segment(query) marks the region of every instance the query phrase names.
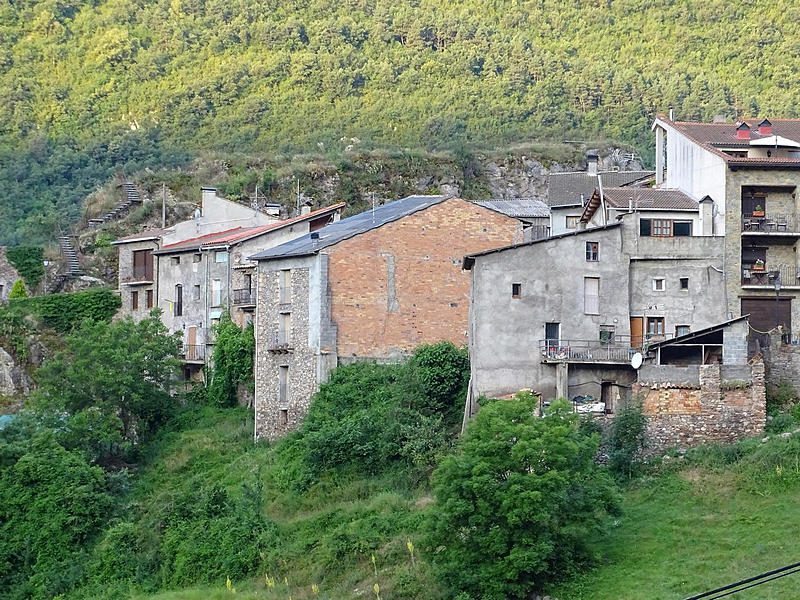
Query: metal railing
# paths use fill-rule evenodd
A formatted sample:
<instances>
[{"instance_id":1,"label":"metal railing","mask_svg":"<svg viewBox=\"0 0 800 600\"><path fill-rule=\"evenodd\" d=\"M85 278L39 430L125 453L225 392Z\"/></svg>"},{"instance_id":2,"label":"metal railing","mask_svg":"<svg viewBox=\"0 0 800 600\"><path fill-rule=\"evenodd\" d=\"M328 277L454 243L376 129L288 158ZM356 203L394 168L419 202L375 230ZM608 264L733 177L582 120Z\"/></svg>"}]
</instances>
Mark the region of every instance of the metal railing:
<instances>
[{"instance_id":1,"label":"metal railing","mask_svg":"<svg viewBox=\"0 0 800 600\"><path fill-rule=\"evenodd\" d=\"M271 351L287 351L293 348L291 343L290 336L281 333L276 336L271 337L267 343L267 349Z\"/></svg>"},{"instance_id":2,"label":"metal railing","mask_svg":"<svg viewBox=\"0 0 800 600\"><path fill-rule=\"evenodd\" d=\"M800 221L795 214L775 213L770 213L769 215L763 216L755 216L751 214L742 214L742 220L741 224L742 232L766 232L777 233L800 232Z\"/></svg>"},{"instance_id":3,"label":"metal railing","mask_svg":"<svg viewBox=\"0 0 800 600\"><path fill-rule=\"evenodd\" d=\"M628 363L637 349L632 347L630 340L626 341L610 341L606 342L598 340L540 340L539 345L542 356L547 359L554 360L589 362L609 362Z\"/></svg>"},{"instance_id":4,"label":"metal railing","mask_svg":"<svg viewBox=\"0 0 800 600\"><path fill-rule=\"evenodd\" d=\"M205 345L183 345L181 350L181 354L185 360L190 361L203 361L205 358Z\"/></svg>"},{"instance_id":5,"label":"metal railing","mask_svg":"<svg viewBox=\"0 0 800 600\"><path fill-rule=\"evenodd\" d=\"M233 300L233 305L253 305L256 303L254 290L250 288L244 288L240 289L234 289Z\"/></svg>"},{"instance_id":6,"label":"metal railing","mask_svg":"<svg viewBox=\"0 0 800 600\"><path fill-rule=\"evenodd\" d=\"M770 288L774 288L776 280L778 277L782 286L800 286L800 268L788 265L777 265L762 269L742 268L742 272L741 285L747 285L762 286Z\"/></svg>"}]
</instances>

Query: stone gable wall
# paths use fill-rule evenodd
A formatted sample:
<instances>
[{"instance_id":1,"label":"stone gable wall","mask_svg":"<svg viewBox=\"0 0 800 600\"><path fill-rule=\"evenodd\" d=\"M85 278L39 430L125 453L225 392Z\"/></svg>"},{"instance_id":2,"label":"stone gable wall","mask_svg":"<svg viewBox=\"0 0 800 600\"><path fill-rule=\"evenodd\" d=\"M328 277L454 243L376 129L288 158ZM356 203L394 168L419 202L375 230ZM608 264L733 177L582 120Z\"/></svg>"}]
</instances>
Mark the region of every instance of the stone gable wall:
<instances>
[{"instance_id":1,"label":"stone gable wall","mask_svg":"<svg viewBox=\"0 0 800 600\"><path fill-rule=\"evenodd\" d=\"M676 383L668 381L640 382L633 385L634 397L642 398L643 412L647 418L646 430L649 443L648 452L656 453L672 447L686 448L709 442L732 442L744 437L755 435L764 430L766 415L765 378L764 363L758 362L749 367L747 380L723 380L721 365L703 365L699 367L699 384L689 383ZM737 369L736 376L744 374L743 369Z\"/></svg>"}]
</instances>

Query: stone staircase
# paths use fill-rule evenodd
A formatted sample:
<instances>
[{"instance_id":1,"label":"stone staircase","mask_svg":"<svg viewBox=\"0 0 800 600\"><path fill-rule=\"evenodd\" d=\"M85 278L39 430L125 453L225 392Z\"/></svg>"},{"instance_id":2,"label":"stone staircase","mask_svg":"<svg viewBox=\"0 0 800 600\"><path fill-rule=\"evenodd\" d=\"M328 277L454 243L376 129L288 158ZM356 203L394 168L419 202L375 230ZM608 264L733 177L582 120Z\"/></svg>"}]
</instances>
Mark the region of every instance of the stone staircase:
<instances>
[{"instance_id":1,"label":"stone staircase","mask_svg":"<svg viewBox=\"0 0 800 600\"><path fill-rule=\"evenodd\" d=\"M89 219L88 224L92 228L97 227L109 221L118 219L126 213L134 205L141 205L142 199L135 185L131 181L126 181L120 185L126 198L118 204L111 212L105 214L100 217Z\"/></svg>"},{"instance_id":2,"label":"stone staircase","mask_svg":"<svg viewBox=\"0 0 800 600\"><path fill-rule=\"evenodd\" d=\"M49 294L57 293L62 290L65 284L69 281L83 274L84 272L81 266L70 236L59 233L58 237L58 241L61 252L66 264L66 272L58 274L50 284L47 290Z\"/></svg>"}]
</instances>

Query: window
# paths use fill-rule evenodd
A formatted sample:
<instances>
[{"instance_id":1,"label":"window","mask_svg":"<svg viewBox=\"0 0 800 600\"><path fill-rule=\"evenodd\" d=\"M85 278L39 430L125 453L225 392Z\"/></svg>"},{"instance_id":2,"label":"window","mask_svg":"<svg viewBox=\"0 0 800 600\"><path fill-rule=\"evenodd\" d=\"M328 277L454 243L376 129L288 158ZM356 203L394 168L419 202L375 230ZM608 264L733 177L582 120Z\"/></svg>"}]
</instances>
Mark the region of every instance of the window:
<instances>
[{"instance_id":1,"label":"window","mask_svg":"<svg viewBox=\"0 0 800 600\"><path fill-rule=\"evenodd\" d=\"M248 290L248 292L252 292L252 275L250 274L244 274L244 289Z\"/></svg>"},{"instance_id":2,"label":"window","mask_svg":"<svg viewBox=\"0 0 800 600\"><path fill-rule=\"evenodd\" d=\"M664 335L664 317L647 317L647 332L648 336Z\"/></svg>"},{"instance_id":3,"label":"window","mask_svg":"<svg viewBox=\"0 0 800 600\"><path fill-rule=\"evenodd\" d=\"M675 328L675 336L677 337L681 336L686 335L691 332L690 331L690 326L686 325L677 325Z\"/></svg>"},{"instance_id":4,"label":"window","mask_svg":"<svg viewBox=\"0 0 800 600\"><path fill-rule=\"evenodd\" d=\"M512 298L520 298L521 296L521 283L512 283Z\"/></svg>"},{"instance_id":5,"label":"window","mask_svg":"<svg viewBox=\"0 0 800 600\"><path fill-rule=\"evenodd\" d=\"M291 302L291 270L281 270L279 276L279 304L286 304Z\"/></svg>"},{"instance_id":6,"label":"window","mask_svg":"<svg viewBox=\"0 0 800 600\"><path fill-rule=\"evenodd\" d=\"M198 283L193 286L193 298L195 301L199 301L201 297L201 287Z\"/></svg>"},{"instance_id":7,"label":"window","mask_svg":"<svg viewBox=\"0 0 800 600\"><path fill-rule=\"evenodd\" d=\"M146 308L148 309L152 309L153 307L153 290L146 290Z\"/></svg>"},{"instance_id":8,"label":"window","mask_svg":"<svg viewBox=\"0 0 800 600\"><path fill-rule=\"evenodd\" d=\"M180 256L174 256L170 258L171 265L175 266L180 264Z\"/></svg>"},{"instance_id":9,"label":"window","mask_svg":"<svg viewBox=\"0 0 800 600\"><path fill-rule=\"evenodd\" d=\"M680 289L683 290L688 290L689 288L689 278L685 277L679 279L680 285Z\"/></svg>"},{"instance_id":10,"label":"window","mask_svg":"<svg viewBox=\"0 0 800 600\"><path fill-rule=\"evenodd\" d=\"M288 376L289 366L283 365L279 367L279 405L285 408L288 403ZM285 409L280 412L285 413Z\"/></svg>"},{"instance_id":11,"label":"window","mask_svg":"<svg viewBox=\"0 0 800 600\"><path fill-rule=\"evenodd\" d=\"M692 235L692 221L673 221L673 235L676 237L687 237Z\"/></svg>"},{"instance_id":12,"label":"window","mask_svg":"<svg viewBox=\"0 0 800 600\"><path fill-rule=\"evenodd\" d=\"M545 336L546 342L548 346L557 346L560 340L560 323L556 322L545 323Z\"/></svg>"},{"instance_id":13,"label":"window","mask_svg":"<svg viewBox=\"0 0 800 600\"><path fill-rule=\"evenodd\" d=\"M279 322L278 345L287 345L290 343L291 335L291 314L287 313L283 313L279 315Z\"/></svg>"},{"instance_id":14,"label":"window","mask_svg":"<svg viewBox=\"0 0 800 600\"><path fill-rule=\"evenodd\" d=\"M599 314L599 287L600 279L592 277L584 277L584 310L585 314Z\"/></svg>"},{"instance_id":15,"label":"window","mask_svg":"<svg viewBox=\"0 0 800 600\"><path fill-rule=\"evenodd\" d=\"M280 409L279 412L279 422L280 426L287 426L288 424L288 409Z\"/></svg>"},{"instance_id":16,"label":"window","mask_svg":"<svg viewBox=\"0 0 800 600\"><path fill-rule=\"evenodd\" d=\"M220 306L222 303L222 298L221 296L222 290L221 279L214 279L212 282L212 306Z\"/></svg>"},{"instance_id":17,"label":"window","mask_svg":"<svg viewBox=\"0 0 800 600\"><path fill-rule=\"evenodd\" d=\"M655 291L664 291L665 289L665 282L664 278L653 278L652 283L654 292Z\"/></svg>"},{"instance_id":18,"label":"window","mask_svg":"<svg viewBox=\"0 0 800 600\"><path fill-rule=\"evenodd\" d=\"M152 250L139 250L133 252L133 280L153 280L153 259Z\"/></svg>"},{"instance_id":19,"label":"window","mask_svg":"<svg viewBox=\"0 0 800 600\"><path fill-rule=\"evenodd\" d=\"M132 310L137 310L138 308L138 291L134 291L132 292L131 293L131 302Z\"/></svg>"},{"instance_id":20,"label":"window","mask_svg":"<svg viewBox=\"0 0 800 600\"><path fill-rule=\"evenodd\" d=\"M668 237L672 236L672 223L670 220L660 219L652 219L652 236L657 237Z\"/></svg>"},{"instance_id":21,"label":"window","mask_svg":"<svg viewBox=\"0 0 800 600\"><path fill-rule=\"evenodd\" d=\"M614 341L615 331L615 325L601 325L599 332L599 338L601 343L610 343Z\"/></svg>"},{"instance_id":22,"label":"window","mask_svg":"<svg viewBox=\"0 0 800 600\"><path fill-rule=\"evenodd\" d=\"M640 236L647 237L651 236L651 219L640 219Z\"/></svg>"},{"instance_id":23,"label":"window","mask_svg":"<svg viewBox=\"0 0 800 600\"><path fill-rule=\"evenodd\" d=\"M599 242L586 242L585 246L586 254L586 261L591 262L597 262L598 260Z\"/></svg>"},{"instance_id":24,"label":"window","mask_svg":"<svg viewBox=\"0 0 800 600\"><path fill-rule=\"evenodd\" d=\"M218 263L224 263L228 262L228 252L226 251L216 251L215 254L215 262Z\"/></svg>"},{"instance_id":25,"label":"window","mask_svg":"<svg viewBox=\"0 0 800 600\"><path fill-rule=\"evenodd\" d=\"M193 261L194 263L198 263L201 262L202 258L202 254L198 253L197 253L193 255Z\"/></svg>"},{"instance_id":26,"label":"window","mask_svg":"<svg viewBox=\"0 0 800 600\"><path fill-rule=\"evenodd\" d=\"M175 286L175 301L173 309L174 311L174 316L182 316L183 295L182 290L182 285L179 284Z\"/></svg>"},{"instance_id":27,"label":"window","mask_svg":"<svg viewBox=\"0 0 800 600\"><path fill-rule=\"evenodd\" d=\"M580 221L580 215L576 215L574 216L567 216L566 219L566 226L565 224L566 229L577 229Z\"/></svg>"}]
</instances>

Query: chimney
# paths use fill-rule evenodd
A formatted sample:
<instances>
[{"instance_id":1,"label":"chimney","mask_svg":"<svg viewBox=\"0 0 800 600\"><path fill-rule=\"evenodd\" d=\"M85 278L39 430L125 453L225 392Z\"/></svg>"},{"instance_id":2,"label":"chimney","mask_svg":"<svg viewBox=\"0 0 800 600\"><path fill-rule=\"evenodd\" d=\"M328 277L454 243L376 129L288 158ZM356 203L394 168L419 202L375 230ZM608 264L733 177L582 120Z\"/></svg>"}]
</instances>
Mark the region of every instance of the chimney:
<instances>
[{"instance_id":1,"label":"chimney","mask_svg":"<svg viewBox=\"0 0 800 600\"><path fill-rule=\"evenodd\" d=\"M748 124L743 121L736 128L736 135L737 139L741 139L748 140L750 139L750 128Z\"/></svg>"},{"instance_id":2,"label":"chimney","mask_svg":"<svg viewBox=\"0 0 800 600\"><path fill-rule=\"evenodd\" d=\"M310 213L311 211L311 207L310 203L304 203L301 207L301 215L306 215Z\"/></svg>"},{"instance_id":3,"label":"chimney","mask_svg":"<svg viewBox=\"0 0 800 600\"><path fill-rule=\"evenodd\" d=\"M633 196L629 196L628 212L631 213L633 212Z\"/></svg>"},{"instance_id":4,"label":"chimney","mask_svg":"<svg viewBox=\"0 0 800 600\"><path fill-rule=\"evenodd\" d=\"M713 199L707 195L699 201L700 215L701 235L706 236L713 236L713 208L714 204Z\"/></svg>"},{"instance_id":5,"label":"chimney","mask_svg":"<svg viewBox=\"0 0 800 600\"><path fill-rule=\"evenodd\" d=\"M599 158L597 154L593 152L591 152L586 155L587 161L587 172L589 175L596 176L598 173L598 166Z\"/></svg>"},{"instance_id":6,"label":"chimney","mask_svg":"<svg viewBox=\"0 0 800 600\"><path fill-rule=\"evenodd\" d=\"M270 216L279 217L280 213L281 205L277 203L267 203L264 207L264 212Z\"/></svg>"},{"instance_id":7,"label":"chimney","mask_svg":"<svg viewBox=\"0 0 800 600\"><path fill-rule=\"evenodd\" d=\"M758 131L759 135L768 136L772 135L771 128L772 124L768 119L764 118L758 125Z\"/></svg>"}]
</instances>

